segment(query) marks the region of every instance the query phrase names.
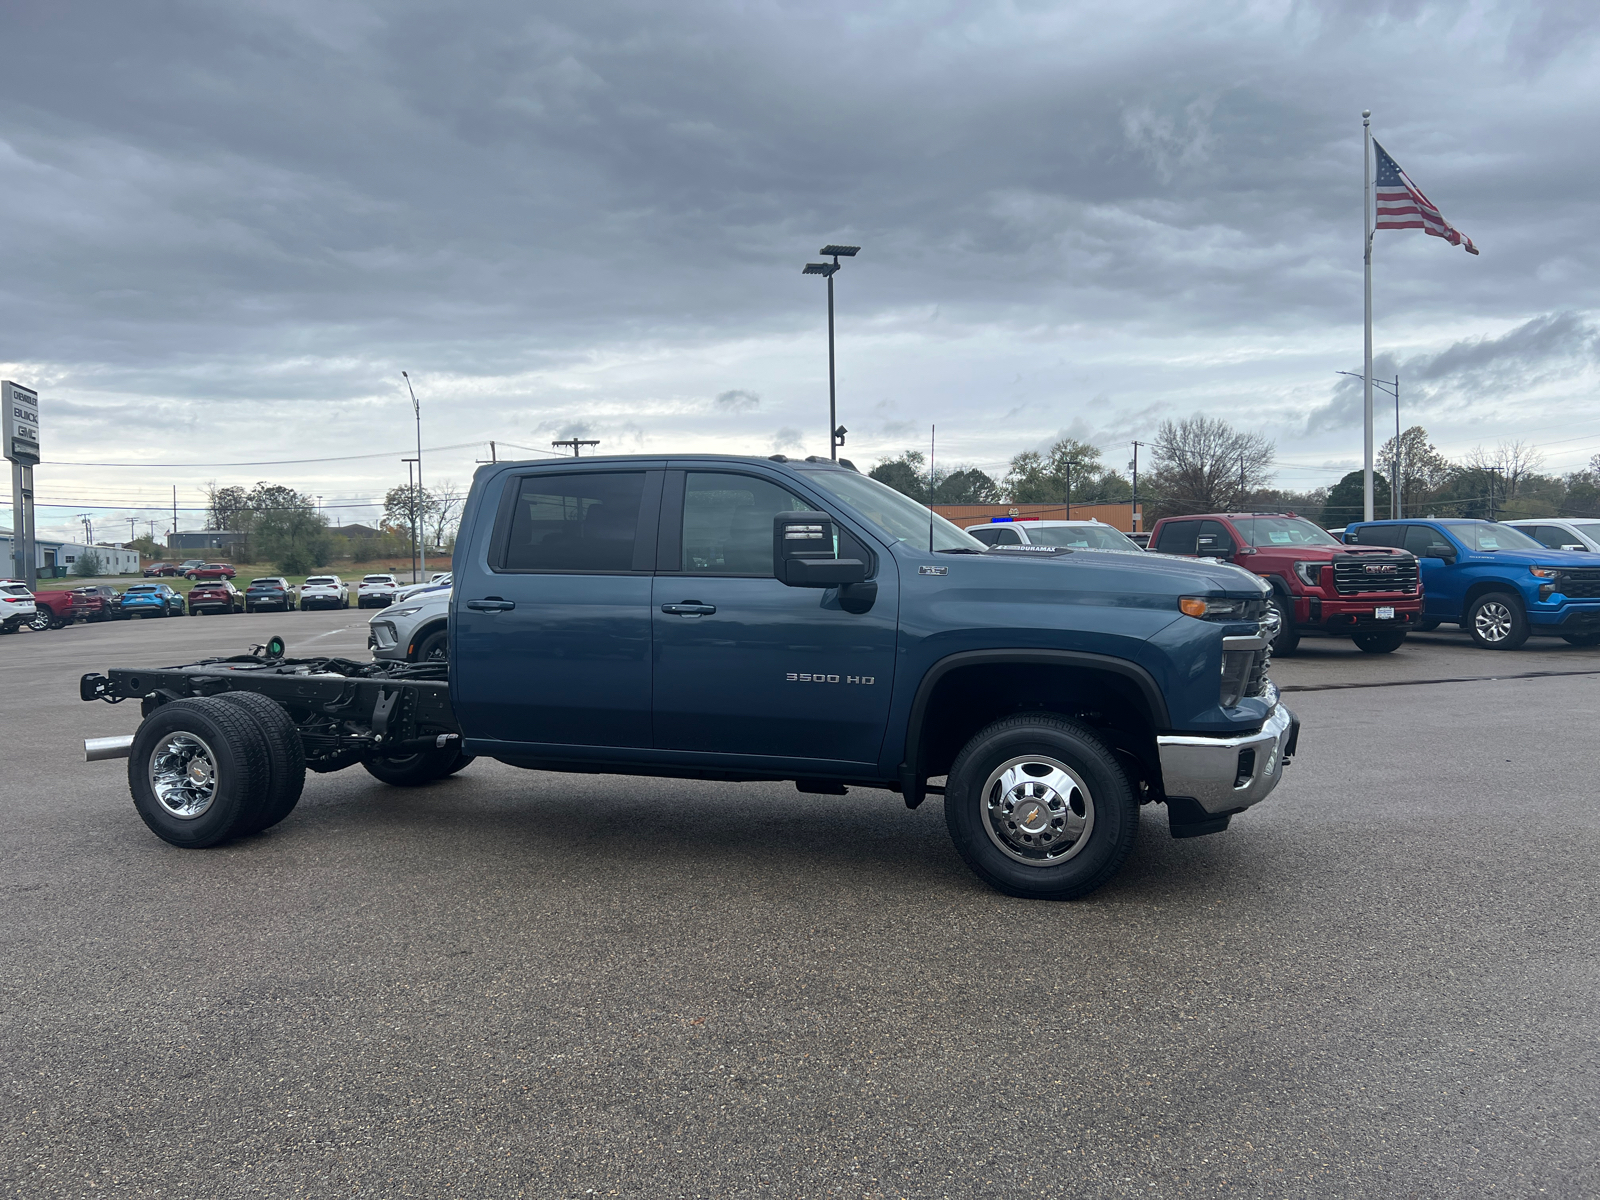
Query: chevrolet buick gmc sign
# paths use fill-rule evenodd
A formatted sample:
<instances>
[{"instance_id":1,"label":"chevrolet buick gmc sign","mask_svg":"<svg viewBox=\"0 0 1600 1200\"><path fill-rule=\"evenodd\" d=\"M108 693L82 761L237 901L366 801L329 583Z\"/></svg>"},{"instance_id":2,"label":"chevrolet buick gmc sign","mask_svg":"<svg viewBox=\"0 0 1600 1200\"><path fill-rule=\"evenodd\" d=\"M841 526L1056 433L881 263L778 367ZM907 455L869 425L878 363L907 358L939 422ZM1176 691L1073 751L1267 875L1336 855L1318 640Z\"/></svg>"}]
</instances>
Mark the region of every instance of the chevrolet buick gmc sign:
<instances>
[{"instance_id":1,"label":"chevrolet buick gmc sign","mask_svg":"<svg viewBox=\"0 0 1600 1200\"><path fill-rule=\"evenodd\" d=\"M4 381L0 386L0 398L3 402L3 425L0 429L5 457L17 463L32 465L39 461L40 447L38 397L32 390L10 381Z\"/></svg>"}]
</instances>

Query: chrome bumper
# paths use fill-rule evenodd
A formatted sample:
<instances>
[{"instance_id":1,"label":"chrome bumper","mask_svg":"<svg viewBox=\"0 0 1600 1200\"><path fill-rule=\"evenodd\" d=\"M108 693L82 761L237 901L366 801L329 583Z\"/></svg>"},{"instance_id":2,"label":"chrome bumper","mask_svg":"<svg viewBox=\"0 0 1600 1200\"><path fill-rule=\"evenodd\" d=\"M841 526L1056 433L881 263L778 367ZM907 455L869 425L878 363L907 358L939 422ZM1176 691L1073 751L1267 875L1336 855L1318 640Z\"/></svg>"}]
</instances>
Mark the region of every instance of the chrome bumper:
<instances>
[{"instance_id":1,"label":"chrome bumper","mask_svg":"<svg viewBox=\"0 0 1600 1200\"><path fill-rule=\"evenodd\" d=\"M1279 703L1258 732L1236 737L1215 737L1170 735L1157 738L1164 790L1169 797L1192 797L1210 814L1230 813L1254 805L1266 797L1279 783L1286 760L1294 752L1300 723L1288 709Z\"/></svg>"}]
</instances>

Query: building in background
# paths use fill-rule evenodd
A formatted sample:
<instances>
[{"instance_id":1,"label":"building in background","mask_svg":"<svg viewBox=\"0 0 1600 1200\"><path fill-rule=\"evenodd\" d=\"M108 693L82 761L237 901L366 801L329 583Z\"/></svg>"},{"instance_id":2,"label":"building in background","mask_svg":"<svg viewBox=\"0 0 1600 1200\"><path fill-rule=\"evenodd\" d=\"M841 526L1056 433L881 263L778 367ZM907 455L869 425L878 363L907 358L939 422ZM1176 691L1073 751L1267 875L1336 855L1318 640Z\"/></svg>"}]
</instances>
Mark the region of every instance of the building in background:
<instances>
[{"instance_id":1,"label":"building in background","mask_svg":"<svg viewBox=\"0 0 1600 1200\"><path fill-rule=\"evenodd\" d=\"M235 557L249 562L248 549L249 536L247 531L231 530L197 530L168 533L167 546L173 552L187 552L216 551L227 557Z\"/></svg>"},{"instance_id":2,"label":"building in background","mask_svg":"<svg viewBox=\"0 0 1600 1200\"><path fill-rule=\"evenodd\" d=\"M1021 521L1056 520L1097 520L1128 534L1142 527L1143 504L1138 505L1140 524L1135 526L1133 506L1128 501L1119 503L1074 504L1069 507L1064 504L1006 504L932 505L934 511L962 528L1000 518Z\"/></svg>"},{"instance_id":3,"label":"building in background","mask_svg":"<svg viewBox=\"0 0 1600 1200\"><path fill-rule=\"evenodd\" d=\"M84 544L49 540L41 538L35 542L36 566L39 578L62 578L75 574L79 558L91 549L101 562L100 575L141 575L141 563L138 551L118 544L88 546ZM9 571L13 553L11 529L0 529L0 550Z\"/></svg>"}]
</instances>

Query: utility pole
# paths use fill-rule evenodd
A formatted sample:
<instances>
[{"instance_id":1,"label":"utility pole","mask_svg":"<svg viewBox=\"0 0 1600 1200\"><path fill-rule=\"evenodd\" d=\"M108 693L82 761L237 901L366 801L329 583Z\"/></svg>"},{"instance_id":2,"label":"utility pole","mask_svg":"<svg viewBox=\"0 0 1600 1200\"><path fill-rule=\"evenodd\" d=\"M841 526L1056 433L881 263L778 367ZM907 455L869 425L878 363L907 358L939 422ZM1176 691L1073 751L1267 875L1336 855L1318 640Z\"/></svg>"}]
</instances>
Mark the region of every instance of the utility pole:
<instances>
[{"instance_id":1,"label":"utility pole","mask_svg":"<svg viewBox=\"0 0 1600 1200\"><path fill-rule=\"evenodd\" d=\"M488 460L475 460L478 465L493 464L497 462L497 455L496 442L490 439L489 443L491 450L491 458Z\"/></svg>"},{"instance_id":2,"label":"utility pole","mask_svg":"<svg viewBox=\"0 0 1600 1200\"><path fill-rule=\"evenodd\" d=\"M1064 465L1066 516L1067 521L1072 519L1071 480L1071 462L1069 458Z\"/></svg>"},{"instance_id":3,"label":"utility pole","mask_svg":"<svg viewBox=\"0 0 1600 1200\"><path fill-rule=\"evenodd\" d=\"M413 544L411 559L411 567L413 575L413 582L420 582L417 570L418 522L418 490L413 481L413 471L412 464L417 460L405 458L408 468L408 494L410 501Z\"/></svg>"},{"instance_id":4,"label":"utility pole","mask_svg":"<svg viewBox=\"0 0 1600 1200\"><path fill-rule=\"evenodd\" d=\"M173 505L172 528L174 543L178 528L178 516L176 488L173 484Z\"/></svg>"},{"instance_id":5,"label":"utility pole","mask_svg":"<svg viewBox=\"0 0 1600 1200\"><path fill-rule=\"evenodd\" d=\"M1496 520L1497 513L1496 494L1496 476L1503 469L1499 467L1489 467L1485 469L1489 475L1489 518L1491 522Z\"/></svg>"},{"instance_id":6,"label":"utility pole","mask_svg":"<svg viewBox=\"0 0 1600 1200\"><path fill-rule=\"evenodd\" d=\"M1248 499L1246 487L1245 455L1241 451L1240 458L1240 474L1239 478L1240 494L1240 510L1244 511L1244 506Z\"/></svg>"},{"instance_id":7,"label":"utility pole","mask_svg":"<svg viewBox=\"0 0 1600 1200\"><path fill-rule=\"evenodd\" d=\"M571 447L575 458L580 456L580 446L597 446L601 443L596 439L579 439L575 437L562 440L556 440L551 443L553 447Z\"/></svg>"},{"instance_id":8,"label":"utility pole","mask_svg":"<svg viewBox=\"0 0 1600 1200\"><path fill-rule=\"evenodd\" d=\"M1138 451L1140 447L1149 445L1136 440L1132 442L1133 448L1133 457L1131 465L1132 477L1132 483L1131 522L1134 532L1141 532L1140 527L1142 523L1138 502Z\"/></svg>"}]
</instances>

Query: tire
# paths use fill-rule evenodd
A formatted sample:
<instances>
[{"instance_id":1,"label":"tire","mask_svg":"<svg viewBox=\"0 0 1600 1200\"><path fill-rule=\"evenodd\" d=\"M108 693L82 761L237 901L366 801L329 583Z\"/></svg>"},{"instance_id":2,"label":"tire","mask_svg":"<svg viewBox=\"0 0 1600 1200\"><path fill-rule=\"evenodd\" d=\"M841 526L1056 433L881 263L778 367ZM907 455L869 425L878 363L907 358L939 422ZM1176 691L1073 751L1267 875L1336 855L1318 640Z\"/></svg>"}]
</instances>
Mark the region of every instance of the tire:
<instances>
[{"instance_id":1,"label":"tire","mask_svg":"<svg viewBox=\"0 0 1600 1200\"><path fill-rule=\"evenodd\" d=\"M1465 624L1475 644L1481 648L1499 650L1515 650L1525 644L1530 632L1527 620L1518 598L1508 592L1490 592L1476 598L1468 608Z\"/></svg>"},{"instance_id":2,"label":"tire","mask_svg":"<svg viewBox=\"0 0 1600 1200\"><path fill-rule=\"evenodd\" d=\"M1274 656L1285 656L1293 654L1298 646L1301 637L1294 624L1292 604L1280 592L1274 591L1269 601L1269 607L1278 614L1281 623L1280 631L1271 644L1271 651Z\"/></svg>"},{"instance_id":3,"label":"tire","mask_svg":"<svg viewBox=\"0 0 1600 1200\"><path fill-rule=\"evenodd\" d=\"M457 759L462 757L458 746L447 746L443 748L426 750L401 758L382 758L365 760L362 765L373 777L393 786L406 787L424 786L447 776L467 764L457 765Z\"/></svg>"},{"instance_id":4,"label":"tire","mask_svg":"<svg viewBox=\"0 0 1600 1200\"><path fill-rule=\"evenodd\" d=\"M448 662L448 630L436 630L425 638L418 647L414 661L419 662L437 661Z\"/></svg>"},{"instance_id":5,"label":"tire","mask_svg":"<svg viewBox=\"0 0 1600 1200\"><path fill-rule=\"evenodd\" d=\"M1432 632L1438 629L1441 623L1438 619L1422 618L1417 621L1413 627L1413 631L1424 633Z\"/></svg>"},{"instance_id":6,"label":"tire","mask_svg":"<svg viewBox=\"0 0 1600 1200\"><path fill-rule=\"evenodd\" d=\"M476 756L458 752L456 759L441 776L441 778L457 773L475 761Z\"/></svg>"},{"instance_id":7,"label":"tire","mask_svg":"<svg viewBox=\"0 0 1600 1200\"><path fill-rule=\"evenodd\" d=\"M1405 642L1406 634L1403 630L1396 632L1365 632L1352 634L1352 638L1355 644L1362 652L1370 654L1387 654L1397 649Z\"/></svg>"},{"instance_id":8,"label":"tire","mask_svg":"<svg viewBox=\"0 0 1600 1200\"><path fill-rule=\"evenodd\" d=\"M1587 633L1583 634L1562 634L1562 639L1571 645L1581 647L1589 647L1600 645L1600 633Z\"/></svg>"},{"instance_id":9,"label":"tire","mask_svg":"<svg viewBox=\"0 0 1600 1200\"><path fill-rule=\"evenodd\" d=\"M36 632L41 632L51 629L54 623L52 615L46 609L38 609L34 617L27 622L29 629Z\"/></svg>"},{"instance_id":10,"label":"tire","mask_svg":"<svg viewBox=\"0 0 1600 1200\"><path fill-rule=\"evenodd\" d=\"M249 714L216 698L178 700L161 706L145 719L135 736L128 763L129 784L137 812L151 831L167 843L184 848L206 848L228 840L257 818L266 789L269 756L263 735ZM199 772L182 770L185 754L188 762L206 764Z\"/></svg>"},{"instance_id":11,"label":"tire","mask_svg":"<svg viewBox=\"0 0 1600 1200\"><path fill-rule=\"evenodd\" d=\"M237 831L241 834L260 832L277 824L292 812L302 794L306 772L304 749L296 726L280 706L266 697L256 693L228 692L215 697L247 713L255 723L263 738L268 759L267 776L263 799L254 817L243 823Z\"/></svg>"},{"instance_id":12,"label":"tire","mask_svg":"<svg viewBox=\"0 0 1600 1200\"><path fill-rule=\"evenodd\" d=\"M947 824L956 849L972 871L997 891L1024 898L1067 900L1085 896L1113 878L1132 850L1138 827L1138 803L1126 774L1108 746L1087 725L1045 713L1006 718L983 729L966 744L949 770L944 806Z\"/></svg>"}]
</instances>

